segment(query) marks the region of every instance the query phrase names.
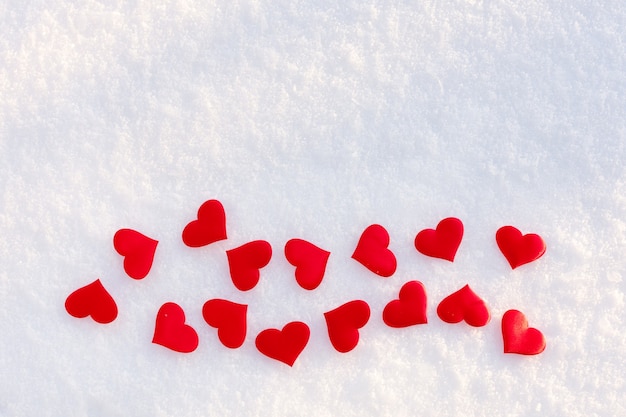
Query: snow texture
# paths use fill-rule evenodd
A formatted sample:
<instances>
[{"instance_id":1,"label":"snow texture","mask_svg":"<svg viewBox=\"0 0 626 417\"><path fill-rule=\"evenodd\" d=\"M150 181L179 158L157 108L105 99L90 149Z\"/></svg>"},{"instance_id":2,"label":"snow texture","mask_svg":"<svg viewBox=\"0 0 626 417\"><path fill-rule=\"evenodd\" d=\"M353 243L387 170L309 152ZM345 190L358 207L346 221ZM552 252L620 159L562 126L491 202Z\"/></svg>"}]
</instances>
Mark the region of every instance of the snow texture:
<instances>
[{"instance_id":1,"label":"snow texture","mask_svg":"<svg viewBox=\"0 0 626 417\"><path fill-rule=\"evenodd\" d=\"M0 188L0 416L525 416L626 416L625 305L626 277L626 6L619 0L293 1L193 1L4 0L0 6ZM373 313L355 350L345 354L336 353L328 339L322 314L352 299L366 299ZM213 297L249 304L249 332L241 349L226 349L201 317L202 304ZM243 293L232 286L224 252L256 238L270 241L275 253L254 290ZM309 323L311 340L292 368L258 353L253 339L262 330L295 320ZM197 351L184 355L151 343L156 312L168 300L180 304L201 339ZM314 292L300 289L282 252L286 240L302 237L332 252L324 281ZM160 241L151 273L142 282L127 278L111 240L120 228L135 229ZM350 258L361 232L373 222L387 227L399 270L390 278L378 277ZM428 293L429 324L392 330L382 322L382 310L408 280L422 280ZM63 302L72 291L99 278L117 301L120 315L107 326L68 315ZM443 323L435 313L438 302L467 283L488 302L493 320L483 328ZM462 219L466 231L454 263L420 255L412 245L416 233L451 215ZM220 199L227 213L228 239L197 250L183 245L180 232L207 199ZM518 309L547 337L546 351L534 357L504 354L499 320L507 309ZM542 259L512 270L496 246L495 230L509 224L544 237L548 250Z\"/></svg>"}]
</instances>

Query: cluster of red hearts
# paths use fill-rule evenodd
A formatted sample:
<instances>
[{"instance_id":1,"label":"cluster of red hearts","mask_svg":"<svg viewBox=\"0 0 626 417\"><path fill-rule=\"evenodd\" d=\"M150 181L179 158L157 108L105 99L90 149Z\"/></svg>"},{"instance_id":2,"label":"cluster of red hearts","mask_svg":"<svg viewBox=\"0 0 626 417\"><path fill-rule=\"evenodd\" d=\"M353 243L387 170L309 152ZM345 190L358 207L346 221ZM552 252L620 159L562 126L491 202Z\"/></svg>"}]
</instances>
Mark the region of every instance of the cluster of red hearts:
<instances>
[{"instance_id":1,"label":"cluster of red hearts","mask_svg":"<svg viewBox=\"0 0 626 417\"><path fill-rule=\"evenodd\" d=\"M364 300L352 300L324 314L330 342L337 351L345 353L355 348L359 340L359 330L370 320L370 307ZM243 346L247 329L247 306L224 299L210 299L204 305L201 311L207 324L217 329L217 336L224 346L234 349ZM309 341L310 331L306 323L295 321L286 324L282 329L265 329L256 336L255 345L262 354L292 366ZM270 262L273 250L267 241L256 240L226 251L232 282L238 290L247 291L255 287L260 277L260 270ZM152 342L178 352L187 353L194 351L198 345L198 335L192 327L186 324L183 308L172 302L167 302L158 310ZM313 290L320 286L331 253L303 239L291 239L284 246L284 256L295 268L294 272L297 283L306 290ZM390 237L384 227L375 224L365 228L351 257L373 273L383 277L389 277L394 274L397 264L395 256L389 248ZM409 281L401 287L398 298L388 303L383 310L382 319L386 325L396 328L427 324L426 290L420 281ZM145 278L151 269L158 242L130 228L116 231L113 241L115 250L123 257L124 270L129 277L139 280ZM65 307L69 314L78 318L90 317L98 323L110 323L117 318L117 304L98 279L90 284L76 290L67 297ZM487 304L469 286L465 286L442 300L437 307L437 316L446 323L466 322L470 326L483 327L492 319ZM194 248L202 247L227 238L225 210L218 200L208 200L199 208L196 219L187 224L182 233L184 245ZM415 248L423 255L453 262L463 236L463 224L459 219L451 217L440 221L436 228L419 231L415 239ZM525 315L517 310L507 310L501 320L504 352L531 355L540 354L545 348L545 338L539 330L529 327ZM495 236L498 247L513 269L540 258L546 249L543 239L535 234L523 234L512 225L499 228Z\"/></svg>"}]
</instances>

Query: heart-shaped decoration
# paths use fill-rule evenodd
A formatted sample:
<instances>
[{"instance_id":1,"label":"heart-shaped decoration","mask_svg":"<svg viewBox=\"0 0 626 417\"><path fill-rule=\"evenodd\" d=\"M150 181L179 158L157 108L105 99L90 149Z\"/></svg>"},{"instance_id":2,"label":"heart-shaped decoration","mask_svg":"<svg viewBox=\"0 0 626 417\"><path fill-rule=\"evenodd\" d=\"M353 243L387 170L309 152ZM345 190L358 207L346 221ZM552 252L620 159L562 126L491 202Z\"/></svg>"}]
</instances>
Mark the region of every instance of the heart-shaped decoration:
<instances>
[{"instance_id":1,"label":"heart-shaped decoration","mask_svg":"<svg viewBox=\"0 0 626 417\"><path fill-rule=\"evenodd\" d=\"M385 307L383 311L383 320L389 327L400 328L427 323L426 306L427 308L427 299L425 289L422 283L418 281L409 281L402 286L399 293L399 299L389 302Z\"/></svg>"},{"instance_id":2,"label":"heart-shaped decoration","mask_svg":"<svg viewBox=\"0 0 626 417\"><path fill-rule=\"evenodd\" d=\"M285 325L282 330L274 329L268 329L264 330L257 335L255 342L257 349L266 356L292 366L307 344L310 336L310 329L304 322L295 321Z\"/></svg>"},{"instance_id":3,"label":"heart-shaped decoration","mask_svg":"<svg viewBox=\"0 0 626 417\"><path fill-rule=\"evenodd\" d=\"M395 256L392 251L387 248L390 242L389 234L383 226L376 224L366 227L359 240L357 246L352 256L352 258L359 262L374 273L383 277L389 277L394 274L397 266L397 262Z\"/></svg>"},{"instance_id":4,"label":"heart-shaped decoration","mask_svg":"<svg viewBox=\"0 0 626 417\"><path fill-rule=\"evenodd\" d=\"M345 353L354 349L358 343L359 339L359 329L366 325L370 317L370 310L369 306L365 301L359 300L355 300L346 303L324 314L327 326L329 338L334 348L341 353Z\"/></svg>"},{"instance_id":5,"label":"heart-shaped decoration","mask_svg":"<svg viewBox=\"0 0 626 417\"><path fill-rule=\"evenodd\" d=\"M246 318L247 312L247 305L237 303L222 299L211 299L206 302L202 309L202 314L205 321L211 326L218 329L218 335L219 339L224 346L232 349L239 348L243 343L245 339L247 328L247 322Z\"/></svg>"},{"instance_id":6,"label":"heart-shaped decoration","mask_svg":"<svg viewBox=\"0 0 626 417\"><path fill-rule=\"evenodd\" d=\"M272 251L271 245L267 241L261 240L257 240L245 244L239 247L226 251L231 278L236 288L242 291L248 291L256 286L260 277L260 273L259 269L264 267L271 261Z\"/></svg>"},{"instance_id":7,"label":"heart-shaped decoration","mask_svg":"<svg viewBox=\"0 0 626 417\"><path fill-rule=\"evenodd\" d=\"M546 342L543 334L538 330L534 328L529 328L527 320L523 313L517 310L509 310L503 315L502 322L502 331L505 353L514 353L526 355L535 355L544 351L546 346Z\"/></svg>"},{"instance_id":8,"label":"heart-shaped decoration","mask_svg":"<svg viewBox=\"0 0 626 417\"><path fill-rule=\"evenodd\" d=\"M162 305L157 314L154 334L152 342L181 353L189 353L194 351L198 345L198 336L196 331L190 326L185 323L185 315L183 309L178 305L172 302L169 302Z\"/></svg>"},{"instance_id":9,"label":"heart-shaped decoration","mask_svg":"<svg viewBox=\"0 0 626 417\"><path fill-rule=\"evenodd\" d=\"M416 236L414 244L416 249L421 253L427 256L443 259L453 262L455 255L462 240L464 230L463 223L458 218L450 217L440 221L435 229L426 229L419 232Z\"/></svg>"},{"instance_id":10,"label":"heart-shaped decoration","mask_svg":"<svg viewBox=\"0 0 626 417\"><path fill-rule=\"evenodd\" d=\"M289 263L296 267L295 272L295 277L298 284L303 288L307 290L314 290L319 286L324 276L326 267L330 252L326 251L307 241L300 239L291 239L286 244L284 250L285 256Z\"/></svg>"},{"instance_id":11,"label":"heart-shaped decoration","mask_svg":"<svg viewBox=\"0 0 626 417\"><path fill-rule=\"evenodd\" d=\"M443 299L438 306L437 311L438 316L445 322L450 323L458 323L465 320L467 324L476 327L481 327L487 324L490 320L490 313L484 301L477 295L473 291L468 284L456 292Z\"/></svg>"},{"instance_id":12,"label":"heart-shaped decoration","mask_svg":"<svg viewBox=\"0 0 626 417\"><path fill-rule=\"evenodd\" d=\"M217 200L209 200L202 204L198 211L197 220L194 220L187 224L182 233L182 239L185 244L190 247L202 247L214 242L227 239L225 211L221 203Z\"/></svg>"},{"instance_id":13,"label":"heart-shaped decoration","mask_svg":"<svg viewBox=\"0 0 626 417\"><path fill-rule=\"evenodd\" d=\"M93 282L72 292L67 298L65 302L65 310L72 316L78 318L83 318L90 316L95 321L102 324L110 323L116 319L118 312L117 306L113 298L104 287L99 278Z\"/></svg>"},{"instance_id":14,"label":"heart-shaped decoration","mask_svg":"<svg viewBox=\"0 0 626 417\"><path fill-rule=\"evenodd\" d=\"M499 248L509 263L512 269L514 269L522 265L538 259L546 252L546 245L541 236L532 233L524 235L516 228L512 226L502 226L496 233L496 241Z\"/></svg>"},{"instance_id":15,"label":"heart-shaped decoration","mask_svg":"<svg viewBox=\"0 0 626 417\"><path fill-rule=\"evenodd\" d=\"M123 266L126 273L129 277L139 280L147 276L151 268L158 242L158 241L150 238L132 229L120 229L115 233L113 241L115 250L124 257Z\"/></svg>"}]
</instances>

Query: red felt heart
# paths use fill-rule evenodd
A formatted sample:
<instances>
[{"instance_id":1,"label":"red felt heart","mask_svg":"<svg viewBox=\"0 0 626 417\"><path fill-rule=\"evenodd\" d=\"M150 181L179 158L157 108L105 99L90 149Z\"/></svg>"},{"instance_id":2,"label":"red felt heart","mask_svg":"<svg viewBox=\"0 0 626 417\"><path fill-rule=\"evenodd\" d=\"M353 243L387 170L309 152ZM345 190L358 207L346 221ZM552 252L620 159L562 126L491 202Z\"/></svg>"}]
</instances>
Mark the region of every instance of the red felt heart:
<instances>
[{"instance_id":1,"label":"red felt heart","mask_svg":"<svg viewBox=\"0 0 626 417\"><path fill-rule=\"evenodd\" d=\"M515 310L509 310L503 315L502 322L502 331L505 353L514 353L526 355L535 355L544 351L546 346L546 342L542 333L538 330L534 328L529 328L527 320L522 312Z\"/></svg>"},{"instance_id":2,"label":"red felt heart","mask_svg":"<svg viewBox=\"0 0 626 417\"><path fill-rule=\"evenodd\" d=\"M285 256L289 263L296 267L295 274L296 280L301 287L308 290L314 290L319 286L324 276L326 267L330 252L324 250L307 241L300 239L291 239L286 244L284 250Z\"/></svg>"},{"instance_id":3,"label":"red felt heart","mask_svg":"<svg viewBox=\"0 0 626 417\"><path fill-rule=\"evenodd\" d=\"M355 348L359 340L359 329L366 325L370 317L370 310L369 306L365 301L359 300L355 300L346 303L324 314L327 326L330 341L335 349L340 352L345 353L350 351Z\"/></svg>"},{"instance_id":4,"label":"red felt heart","mask_svg":"<svg viewBox=\"0 0 626 417\"><path fill-rule=\"evenodd\" d=\"M440 221L435 229L426 229L419 232L416 236L414 244L417 250L421 253L428 256L446 260L453 262L454 258L462 239L464 229L461 220L451 217Z\"/></svg>"},{"instance_id":5,"label":"red felt heart","mask_svg":"<svg viewBox=\"0 0 626 417\"><path fill-rule=\"evenodd\" d=\"M546 245L542 238L536 234L528 234L524 235L516 228L512 226L502 226L496 233L496 240L499 248L513 269L525 264L533 261L541 257L546 252Z\"/></svg>"},{"instance_id":6,"label":"red felt heart","mask_svg":"<svg viewBox=\"0 0 626 417\"><path fill-rule=\"evenodd\" d=\"M247 326L246 321L247 305L240 304L221 299L211 299L206 302L203 307L202 312L203 317L209 325L218 329L218 336L223 345L229 348L235 349L241 346L245 339Z\"/></svg>"},{"instance_id":7,"label":"red felt heart","mask_svg":"<svg viewBox=\"0 0 626 417\"><path fill-rule=\"evenodd\" d=\"M395 272L397 264L395 256L388 248L390 241L389 234L383 226L375 224L366 228L361 236L354 252L352 258L358 261L371 271L383 277L389 277Z\"/></svg>"},{"instance_id":8,"label":"red felt heart","mask_svg":"<svg viewBox=\"0 0 626 417\"><path fill-rule=\"evenodd\" d=\"M163 346L175 351L183 353L189 353L194 351L198 345L198 336L195 330L190 326L185 323L185 315L183 309L178 305L172 302L169 302L162 305L157 314L154 334L152 342Z\"/></svg>"},{"instance_id":9,"label":"red felt heart","mask_svg":"<svg viewBox=\"0 0 626 417\"><path fill-rule=\"evenodd\" d=\"M123 266L126 273L129 277L139 280L147 276L151 268L153 261L158 241L150 238L132 229L120 229L115 233L113 241L115 250L124 258Z\"/></svg>"},{"instance_id":10,"label":"red felt heart","mask_svg":"<svg viewBox=\"0 0 626 417\"><path fill-rule=\"evenodd\" d=\"M383 320L388 326L396 328L408 327L408 326L427 323L426 306L427 308L427 299L425 289L422 283L418 281L409 281L403 285L399 293L399 299L389 302L383 310Z\"/></svg>"},{"instance_id":11,"label":"red felt heart","mask_svg":"<svg viewBox=\"0 0 626 417\"><path fill-rule=\"evenodd\" d=\"M113 298L104 287L99 279L94 282L76 290L69 295L65 302L65 309L72 317L81 318L91 316L94 321L104 324L112 322L116 319L118 312L117 306Z\"/></svg>"},{"instance_id":12,"label":"red felt heart","mask_svg":"<svg viewBox=\"0 0 626 417\"><path fill-rule=\"evenodd\" d=\"M464 320L470 325L476 327L481 327L487 324L490 320L490 313L484 301L472 291L468 284L456 292L443 299L438 306L437 311L438 316L445 322L450 323L457 323Z\"/></svg>"},{"instance_id":13,"label":"red felt heart","mask_svg":"<svg viewBox=\"0 0 626 417\"><path fill-rule=\"evenodd\" d=\"M268 329L264 330L257 335L255 342L257 349L266 356L292 366L307 344L310 336L310 329L305 323L296 321L285 325L282 330L274 329Z\"/></svg>"},{"instance_id":14,"label":"red felt heart","mask_svg":"<svg viewBox=\"0 0 626 417\"><path fill-rule=\"evenodd\" d=\"M217 200L209 200L202 204L198 211L197 220L194 220L187 224L183 231L182 236L183 241L187 246L194 247L201 247L217 241L223 240L227 238L225 212L221 203Z\"/></svg>"},{"instance_id":15,"label":"red felt heart","mask_svg":"<svg viewBox=\"0 0 626 417\"><path fill-rule=\"evenodd\" d=\"M245 244L239 247L226 251L231 278L236 288L242 291L246 291L255 287L258 282L260 275L259 269L265 267L271 259L272 253L271 245L267 241L261 240L257 240Z\"/></svg>"}]
</instances>

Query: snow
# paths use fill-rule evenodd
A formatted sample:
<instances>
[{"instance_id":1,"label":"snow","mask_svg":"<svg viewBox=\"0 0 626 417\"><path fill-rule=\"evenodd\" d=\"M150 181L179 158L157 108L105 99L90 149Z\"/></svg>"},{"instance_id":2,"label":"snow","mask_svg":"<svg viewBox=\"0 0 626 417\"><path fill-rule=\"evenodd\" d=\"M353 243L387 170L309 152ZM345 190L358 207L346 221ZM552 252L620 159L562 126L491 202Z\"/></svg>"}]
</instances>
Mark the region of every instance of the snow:
<instances>
[{"instance_id":1,"label":"snow","mask_svg":"<svg viewBox=\"0 0 626 417\"><path fill-rule=\"evenodd\" d=\"M0 416L406 416L411 415L626 416L624 301L626 266L626 73L624 31L626 8L620 1L323 1L131 1L5 1L0 7L0 213ZM373 314L354 351L338 354L328 341L323 313L355 298L369 302ZM201 316L202 304L213 297L249 304L249 333L241 349L225 349ZM312 338L292 368L259 354L253 343L258 332L298 319L309 324ZM224 252L256 238L270 241L275 253L254 290L240 293L230 281ZM197 351L184 355L151 343L156 312L168 300L180 304L201 339ZM282 252L286 240L302 237L332 252L324 281L314 292L300 289ZM160 241L151 273L141 282L127 278L112 244L114 232L128 226ZM402 329L390 329L381 321L382 310L404 283L417 278L427 287L429 324ZM392 278L378 277L350 258L362 230L374 222L386 226L399 267ZM106 326L67 315L63 301L72 291L99 278L118 303L118 319ZM482 329L444 323L436 315L437 302L468 283L490 306L493 320ZM225 204L229 239L200 249L186 248L179 235L204 201L214 198ZM413 248L414 235L449 215L462 219L466 231L454 263L425 257ZM534 357L503 354L500 318L507 309L518 309L547 337L546 351ZM548 249L543 258L512 271L495 244L495 231L507 223L544 237Z\"/></svg>"}]
</instances>

